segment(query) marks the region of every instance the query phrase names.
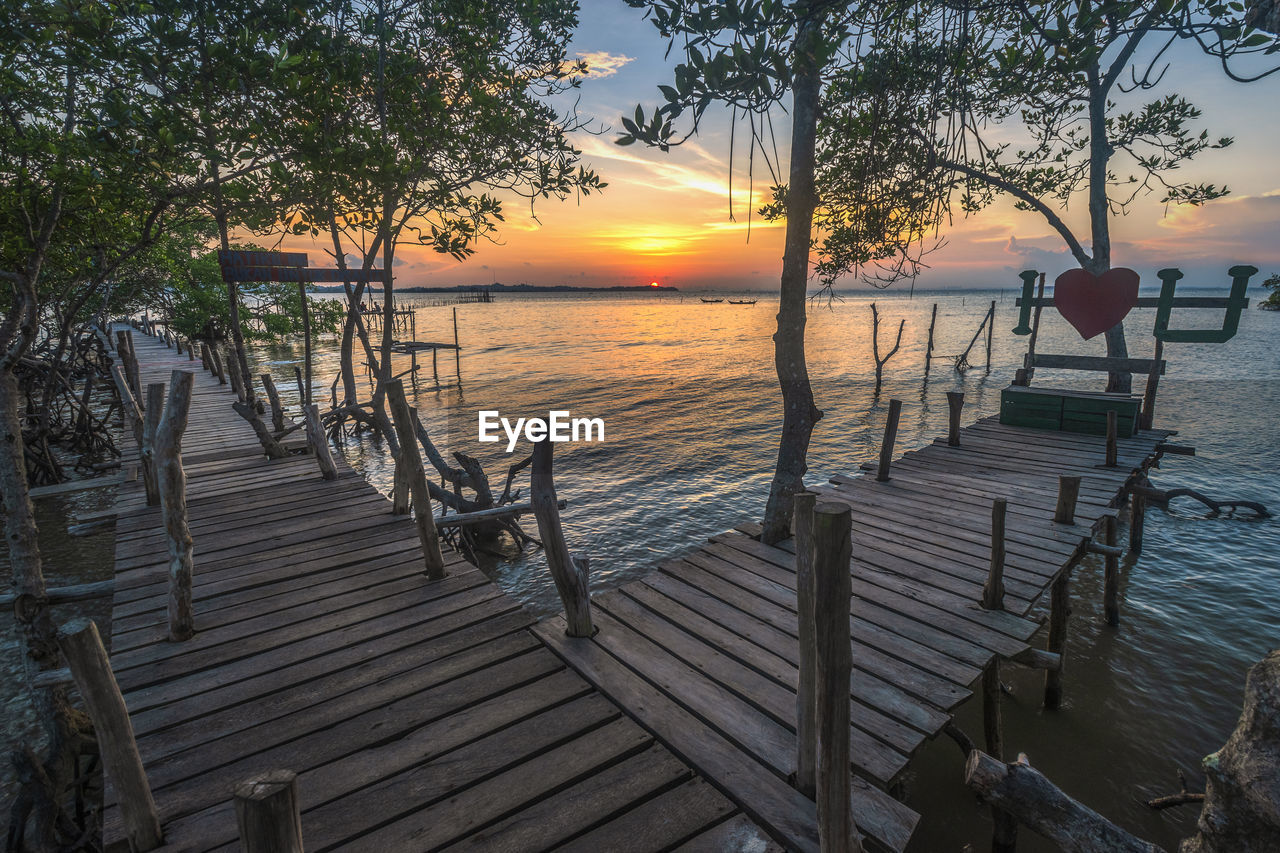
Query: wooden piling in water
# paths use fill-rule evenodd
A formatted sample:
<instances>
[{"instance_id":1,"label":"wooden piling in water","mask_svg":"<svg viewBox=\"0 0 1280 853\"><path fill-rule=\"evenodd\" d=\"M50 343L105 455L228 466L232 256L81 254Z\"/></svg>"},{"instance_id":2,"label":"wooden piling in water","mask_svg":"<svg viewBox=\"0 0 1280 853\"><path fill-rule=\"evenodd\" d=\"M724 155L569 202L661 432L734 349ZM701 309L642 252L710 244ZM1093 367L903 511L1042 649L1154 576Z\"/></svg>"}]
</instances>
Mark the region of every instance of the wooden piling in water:
<instances>
[{"instance_id":1,"label":"wooden piling in water","mask_svg":"<svg viewBox=\"0 0 1280 853\"><path fill-rule=\"evenodd\" d=\"M926 377L930 371L932 355L934 347L934 334L938 308L938 303L932 305L931 319L928 332L928 337L925 358L925 366L924 370Z\"/></svg>"},{"instance_id":2,"label":"wooden piling in water","mask_svg":"<svg viewBox=\"0 0 1280 853\"><path fill-rule=\"evenodd\" d=\"M1163 357L1163 341L1157 338L1153 358L1145 387L1141 412L1140 428L1148 430L1152 429L1154 414L1154 407L1160 379L1160 367Z\"/></svg>"},{"instance_id":3,"label":"wooden piling in water","mask_svg":"<svg viewBox=\"0 0 1280 853\"><path fill-rule=\"evenodd\" d=\"M1119 626L1119 556L1113 552L1105 555L1104 602L1104 615L1106 623L1111 626ZM1114 548L1117 544L1117 521L1115 515L1108 515L1103 519L1105 544Z\"/></svg>"},{"instance_id":4,"label":"wooden piling in water","mask_svg":"<svg viewBox=\"0 0 1280 853\"><path fill-rule=\"evenodd\" d=\"M535 443L532 459L530 495L548 565L565 609L566 634L571 637L591 637L594 631L590 610L589 587L589 564L586 558L575 558L570 554L559 516L558 501L554 486L552 467L553 444L548 438Z\"/></svg>"},{"instance_id":5,"label":"wooden piling in water","mask_svg":"<svg viewBox=\"0 0 1280 853\"><path fill-rule=\"evenodd\" d=\"M272 417L273 427L277 433L283 432L285 428L284 410L280 400L278 390L274 383L273 379L269 373L264 372L259 376L262 383L270 405Z\"/></svg>"},{"instance_id":6,"label":"wooden piling in water","mask_svg":"<svg viewBox=\"0 0 1280 853\"><path fill-rule=\"evenodd\" d=\"M1005 590L1003 576L1006 552L1005 541L1005 528L1007 500L1002 498L994 501L992 505L992 515L989 569L988 578L984 587L982 605L986 610L1003 610Z\"/></svg>"},{"instance_id":7,"label":"wooden piling in water","mask_svg":"<svg viewBox=\"0 0 1280 853\"><path fill-rule=\"evenodd\" d=\"M1044 704L1047 709L1056 709L1060 707L1063 692L1062 675L1065 668L1065 650L1070 609L1069 594L1070 568L1062 570L1050 587L1050 610L1046 651L1059 656L1061 663L1057 669L1047 669L1045 673L1045 689Z\"/></svg>"},{"instance_id":8,"label":"wooden piling in water","mask_svg":"<svg viewBox=\"0 0 1280 853\"><path fill-rule=\"evenodd\" d=\"M798 628L798 662L796 747L797 751L794 785L805 796L811 799L816 797L817 750L816 735L816 678L815 603L816 599L814 573L815 548L814 533L814 510L817 496L810 492L801 492L793 495L793 529L796 552Z\"/></svg>"},{"instance_id":9,"label":"wooden piling in water","mask_svg":"<svg viewBox=\"0 0 1280 853\"><path fill-rule=\"evenodd\" d=\"M983 704L983 722L986 752L993 757L1003 761L1002 689L1000 671L1000 659L996 656L983 671L982 682ZM1017 822L1013 816L992 805L993 831L991 849L993 853L1012 853L1016 850Z\"/></svg>"},{"instance_id":10,"label":"wooden piling in water","mask_svg":"<svg viewBox=\"0 0 1280 853\"><path fill-rule=\"evenodd\" d=\"M946 391L949 413L948 445L954 447L960 446L960 425L965 393L954 391Z\"/></svg>"},{"instance_id":11,"label":"wooden piling in water","mask_svg":"<svg viewBox=\"0 0 1280 853\"><path fill-rule=\"evenodd\" d=\"M986 362L985 369L988 374L991 370L992 358L993 336L996 307L996 301L992 300L988 316L986 350Z\"/></svg>"},{"instance_id":12,"label":"wooden piling in water","mask_svg":"<svg viewBox=\"0 0 1280 853\"><path fill-rule=\"evenodd\" d=\"M169 562L169 582L168 613L170 640L183 641L194 635L194 613L192 591L194 565L193 558L193 542L189 527L186 496L186 477L181 458L181 440L186 428L195 376L191 372L176 370L172 372L167 403L156 430L155 453L162 519L166 534Z\"/></svg>"},{"instance_id":13,"label":"wooden piling in water","mask_svg":"<svg viewBox=\"0 0 1280 853\"><path fill-rule=\"evenodd\" d=\"M302 835L296 773L280 769L269 771L240 783L233 792L242 853L303 853Z\"/></svg>"},{"instance_id":14,"label":"wooden piling in water","mask_svg":"<svg viewBox=\"0 0 1280 853\"><path fill-rule=\"evenodd\" d=\"M62 625L56 638L93 723L98 750L107 774L114 786L129 846L135 851L148 851L159 847L164 841L157 809L140 756L126 705L111 668L107 654L95 623L86 618L76 618Z\"/></svg>"},{"instance_id":15,"label":"wooden piling in water","mask_svg":"<svg viewBox=\"0 0 1280 853\"><path fill-rule=\"evenodd\" d=\"M335 480L338 476L337 470L321 420L317 404L308 404L304 409L306 431L320 470L323 480Z\"/></svg>"},{"instance_id":16,"label":"wooden piling in water","mask_svg":"<svg viewBox=\"0 0 1280 853\"><path fill-rule=\"evenodd\" d=\"M303 377L302 369L294 364L295 377L300 400L304 405L309 404L311 400L304 382Z\"/></svg>"},{"instance_id":17,"label":"wooden piling in water","mask_svg":"<svg viewBox=\"0 0 1280 853\"><path fill-rule=\"evenodd\" d=\"M1074 516L1082 479L1080 476L1060 475L1058 497L1054 519L1056 523L1071 525L1075 524Z\"/></svg>"},{"instance_id":18,"label":"wooden piling in water","mask_svg":"<svg viewBox=\"0 0 1280 853\"><path fill-rule=\"evenodd\" d=\"M405 470L408 478L415 523L422 547L425 571L429 579L436 580L445 578L443 558L431 508L431 500L415 431L402 380L396 379L386 382L387 400L391 411Z\"/></svg>"},{"instance_id":19,"label":"wooden piling in water","mask_svg":"<svg viewBox=\"0 0 1280 853\"><path fill-rule=\"evenodd\" d=\"M452 310L454 342L455 364L455 374L458 385L461 386L460 364L460 352L458 328L456 306Z\"/></svg>"},{"instance_id":20,"label":"wooden piling in water","mask_svg":"<svg viewBox=\"0 0 1280 853\"><path fill-rule=\"evenodd\" d=\"M1147 499L1145 495L1135 491L1130 495L1130 509L1131 513L1130 526L1129 551L1136 554L1141 552L1143 543L1145 519Z\"/></svg>"},{"instance_id":21,"label":"wooden piling in water","mask_svg":"<svg viewBox=\"0 0 1280 853\"><path fill-rule=\"evenodd\" d=\"M890 399L889 407L879 460L876 480L882 482L890 480L890 468L902 404L900 400Z\"/></svg>"},{"instance_id":22,"label":"wooden piling in water","mask_svg":"<svg viewBox=\"0 0 1280 853\"><path fill-rule=\"evenodd\" d=\"M847 505L823 502L816 504L813 515L815 603L816 720L817 750L816 799L820 850L824 853L848 853L862 849L857 836L851 806L850 739L850 683L852 666L850 613L851 591L851 511Z\"/></svg>"}]
</instances>

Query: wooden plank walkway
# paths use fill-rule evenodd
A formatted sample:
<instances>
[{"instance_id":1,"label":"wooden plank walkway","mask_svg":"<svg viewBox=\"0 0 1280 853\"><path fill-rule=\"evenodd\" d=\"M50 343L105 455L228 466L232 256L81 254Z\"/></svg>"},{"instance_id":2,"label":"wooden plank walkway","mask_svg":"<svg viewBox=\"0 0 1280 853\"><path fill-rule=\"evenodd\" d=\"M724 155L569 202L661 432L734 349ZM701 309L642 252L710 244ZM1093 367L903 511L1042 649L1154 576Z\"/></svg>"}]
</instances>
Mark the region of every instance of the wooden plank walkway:
<instances>
[{"instance_id":1,"label":"wooden plank walkway","mask_svg":"<svg viewBox=\"0 0 1280 853\"><path fill-rule=\"evenodd\" d=\"M1056 577L1073 565L1085 540L1109 513L1130 473L1149 464L1166 432L1148 432L1120 441L1119 466L1103 468L1105 440L1101 437L1006 427L990 417L962 430L959 448L940 441L893 461L890 481L842 476L818 490L823 497L852 507L853 539L851 619L854 669L850 687L855 821L874 847L902 850L919 817L886 792L918 749L942 730L990 661L1020 654L1040 625L1026 615ZM787 780L795 768L795 713L798 655L794 542L768 546L756 541L759 525L747 524L716 537L693 553L664 562L649 576L592 598L599 631L591 640L567 640L559 618L535 626L536 633L574 668L711 780L791 850L817 850L814 804L795 795ZM988 570L992 500L1007 498L1006 612L986 612L979 605ZM1052 521L1060 474L1083 477L1075 526Z\"/></svg>"},{"instance_id":2,"label":"wooden plank walkway","mask_svg":"<svg viewBox=\"0 0 1280 853\"><path fill-rule=\"evenodd\" d=\"M180 645L166 641L166 556L157 509L147 508L138 483L125 484L119 499L111 655L163 822L168 850L234 850L239 836L230 793L238 782L271 768L298 772L303 834L308 850L779 850L734 801L692 769L538 641L529 614L456 554L447 554L448 578L428 583L414 526L339 458L340 478L322 482L312 456L264 460L249 427L230 410L231 391L156 339L134 333L143 382L166 381L175 367L197 374L189 426L183 445L195 556L196 637ZM124 842L109 778L104 839L117 848Z\"/></svg>"}]
</instances>

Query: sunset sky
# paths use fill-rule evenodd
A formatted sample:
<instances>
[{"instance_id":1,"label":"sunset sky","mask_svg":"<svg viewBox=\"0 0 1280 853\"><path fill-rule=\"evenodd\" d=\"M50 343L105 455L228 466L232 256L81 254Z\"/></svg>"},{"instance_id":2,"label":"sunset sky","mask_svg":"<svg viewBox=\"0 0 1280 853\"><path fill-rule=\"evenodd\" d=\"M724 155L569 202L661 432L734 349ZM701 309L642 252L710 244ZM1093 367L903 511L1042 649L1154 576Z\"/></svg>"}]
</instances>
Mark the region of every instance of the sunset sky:
<instances>
[{"instance_id":1,"label":"sunset sky","mask_svg":"<svg viewBox=\"0 0 1280 853\"><path fill-rule=\"evenodd\" d=\"M638 145L615 146L619 114L658 102L657 83L669 83L675 59L664 59L665 44L641 13L618 0L585 0L571 53L585 58L594 70L582 84L580 110L609 130L601 135L580 134L575 138L586 163L610 183L603 194L560 203L541 201L534 220L518 203L508 208L499 244L484 244L463 264L415 245L401 248L397 284L447 286L493 282L542 284L637 285L657 281L683 288L777 289L782 253L782 227L747 214L759 205L771 182L765 165L757 156L750 202L748 165L739 136L737 163L733 163L731 207L728 119L718 113L698 138L667 154ZM1274 105L1280 102L1280 74L1250 85L1229 82L1217 64L1190 48L1168 54L1174 63L1156 94L1182 93L1205 111L1200 126L1214 136L1235 136L1236 144L1222 151L1206 151L1184 171L1184 177L1229 185L1232 195L1201 208L1164 209L1155 195L1134 204L1127 216L1113 223L1114 264L1136 267L1146 283L1155 283L1154 269L1175 265L1194 275L1193 283L1224 284L1230 264L1253 263L1266 275L1280 271L1280 162L1276 152L1280 125ZM1041 219L1002 204L945 229L946 247L932 255L917 287L1016 285L1016 272L1031 267L1056 273L1074 265L1060 239ZM784 169L790 120L780 108L773 117ZM1072 225L1080 224L1086 208L1082 198L1065 216Z\"/></svg>"}]
</instances>

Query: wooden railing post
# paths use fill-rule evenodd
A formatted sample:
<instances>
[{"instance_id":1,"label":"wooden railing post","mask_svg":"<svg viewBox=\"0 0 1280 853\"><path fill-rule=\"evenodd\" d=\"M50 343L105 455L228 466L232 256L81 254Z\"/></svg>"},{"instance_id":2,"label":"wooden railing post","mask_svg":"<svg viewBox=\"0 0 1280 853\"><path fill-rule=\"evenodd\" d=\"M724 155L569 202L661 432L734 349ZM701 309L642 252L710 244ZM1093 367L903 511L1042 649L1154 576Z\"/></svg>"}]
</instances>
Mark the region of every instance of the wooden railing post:
<instances>
[{"instance_id":1,"label":"wooden railing post","mask_svg":"<svg viewBox=\"0 0 1280 853\"><path fill-rule=\"evenodd\" d=\"M1152 363L1145 386L1141 414L1140 428L1146 430L1152 429L1154 416L1154 407L1158 389L1160 373L1160 364L1163 358L1163 341L1157 338Z\"/></svg>"},{"instance_id":2,"label":"wooden railing post","mask_svg":"<svg viewBox=\"0 0 1280 853\"><path fill-rule=\"evenodd\" d=\"M1055 511L1054 521L1061 524L1074 525L1074 514L1082 480L1080 476L1059 475L1059 490L1057 503Z\"/></svg>"},{"instance_id":3,"label":"wooden railing post","mask_svg":"<svg viewBox=\"0 0 1280 853\"><path fill-rule=\"evenodd\" d=\"M890 478L890 469L901 410L901 401L897 399L890 399L889 407L876 478L878 482L887 482Z\"/></svg>"},{"instance_id":4,"label":"wooden railing post","mask_svg":"<svg viewBox=\"0 0 1280 853\"><path fill-rule=\"evenodd\" d=\"M1130 497L1130 507L1131 511L1129 549L1131 553L1140 553L1142 549L1147 499L1145 494L1134 491Z\"/></svg>"},{"instance_id":5,"label":"wooden railing post","mask_svg":"<svg viewBox=\"0 0 1280 853\"><path fill-rule=\"evenodd\" d=\"M799 492L793 496L793 528L796 551L798 626L799 631L796 741L797 751L795 786L803 795L811 799L816 796L816 769L817 755L816 732L816 697L815 588L814 567L815 553L814 530L814 511L817 496L813 492Z\"/></svg>"},{"instance_id":6,"label":"wooden railing post","mask_svg":"<svg viewBox=\"0 0 1280 853\"><path fill-rule=\"evenodd\" d=\"M1118 417L1116 411L1111 410L1106 413L1106 447L1105 466L1115 468L1118 463Z\"/></svg>"},{"instance_id":7,"label":"wooden railing post","mask_svg":"<svg viewBox=\"0 0 1280 853\"><path fill-rule=\"evenodd\" d=\"M112 364L111 370L122 405L122 417L133 434L135 441L140 453L144 444L145 426L143 415L137 401L133 395L122 367L117 364Z\"/></svg>"},{"instance_id":8,"label":"wooden railing post","mask_svg":"<svg viewBox=\"0 0 1280 853\"><path fill-rule=\"evenodd\" d=\"M194 376L190 371L174 370L171 375L168 399L156 431L155 454L162 515L167 541L169 561L169 582L168 615L170 640L183 641L194 635L193 580L193 542L189 527L185 489L186 479L181 457L181 440L186 428L191 400Z\"/></svg>"},{"instance_id":9,"label":"wooden railing post","mask_svg":"<svg viewBox=\"0 0 1280 853\"><path fill-rule=\"evenodd\" d=\"M989 572L988 578L984 588L982 605L986 610L1003 610L1005 590L1003 576L1006 552L1005 545L1005 525L1007 500L1002 498L994 501L992 507L992 515Z\"/></svg>"},{"instance_id":10,"label":"wooden railing post","mask_svg":"<svg viewBox=\"0 0 1280 853\"><path fill-rule=\"evenodd\" d=\"M278 433L285 431L284 412L277 389L270 374L263 372L260 377L271 408L273 428Z\"/></svg>"},{"instance_id":11,"label":"wooden railing post","mask_svg":"<svg viewBox=\"0 0 1280 853\"><path fill-rule=\"evenodd\" d=\"M194 362L195 358L194 345L194 341L188 337L187 342L186 351L189 362Z\"/></svg>"},{"instance_id":12,"label":"wooden railing post","mask_svg":"<svg viewBox=\"0 0 1280 853\"><path fill-rule=\"evenodd\" d=\"M590 637L594 632L590 611L589 588L589 564L586 558L575 558L570 554L560 520L552 470L553 444L548 438L535 443L532 458L530 496L549 568L565 609L568 637Z\"/></svg>"},{"instance_id":13,"label":"wooden railing post","mask_svg":"<svg viewBox=\"0 0 1280 853\"><path fill-rule=\"evenodd\" d=\"M964 402L964 392L950 391L946 393L949 411L948 445L954 447L960 446L960 426L962 410Z\"/></svg>"},{"instance_id":14,"label":"wooden railing post","mask_svg":"<svg viewBox=\"0 0 1280 853\"><path fill-rule=\"evenodd\" d=\"M1002 689L1000 671L1000 658L992 659L983 672L982 678L984 731L987 755L1003 760ZM1014 853L1016 848L1017 822L1013 816L993 805L992 809L993 831L991 850L995 853Z\"/></svg>"},{"instance_id":15,"label":"wooden railing post","mask_svg":"<svg viewBox=\"0 0 1280 853\"><path fill-rule=\"evenodd\" d=\"M311 404L304 407L306 430L320 469L322 480L337 480L338 474L328 441L321 420L317 404Z\"/></svg>"},{"instance_id":16,"label":"wooden railing post","mask_svg":"<svg viewBox=\"0 0 1280 853\"><path fill-rule=\"evenodd\" d=\"M405 394L402 380L395 379L386 382L387 398L393 419L405 472L408 476L415 523L423 551L425 571L429 579L437 580L445 578L443 557L431 507L431 500L411 415Z\"/></svg>"},{"instance_id":17,"label":"wooden railing post","mask_svg":"<svg viewBox=\"0 0 1280 853\"><path fill-rule=\"evenodd\" d=\"M113 673L96 625L91 619L76 618L62 625L58 633L58 643L93 723L98 748L107 774L114 786L130 848L136 851L150 851L163 843L160 820L139 753L127 708Z\"/></svg>"},{"instance_id":18,"label":"wooden railing post","mask_svg":"<svg viewBox=\"0 0 1280 853\"><path fill-rule=\"evenodd\" d=\"M303 853L302 834L296 772L280 769L268 771L238 784L233 792L242 853Z\"/></svg>"},{"instance_id":19,"label":"wooden railing post","mask_svg":"<svg viewBox=\"0 0 1280 853\"><path fill-rule=\"evenodd\" d=\"M220 351L220 347L215 344L209 348L213 373L221 386L227 384L227 380L223 362Z\"/></svg>"},{"instance_id":20,"label":"wooden railing post","mask_svg":"<svg viewBox=\"0 0 1280 853\"><path fill-rule=\"evenodd\" d=\"M1052 583L1050 593L1050 609L1048 630L1047 651L1059 656L1060 666L1056 669L1045 669L1045 694L1044 703L1046 708L1055 709L1060 708L1063 690L1062 683L1062 675L1065 668L1065 649L1070 608L1069 595L1070 567L1062 571Z\"/></svg>"},{"instance_id":21,"label":"wooden railing post","mask_svg":"<svg viewBox=\"0 0 1280 853\"><path fill-rule=\"evenodd\" d=\"M154 453L155 435L165 403L165 383L148 383L144 419L143 440L140 450L140 461L143 475L147 506L157 506L160 502Z\"/></svg>"},{"instance_id":22,"label":"wooden railing post","mask_svg":"<svg viewBox=\"0 0 1280 853\"><path fill-rule=\"evenodd\" d=\"M247 402L247 390L244 383L244 379L237 363L237 359L229 354L228 363L229 370L227 372L233 392L240 402Z\"/></svg>"},{"instance_id":23,"label":"wooden railing post","mask_svg":"<svg viewBox=\"0 0 1280 853\"><path fill-rule=\"evenodd\" d=\"M817 773L816 798L820 849L824 853L846 853L862 850L851 810L850 725L850 684L852 664L850 614L851 604L851 514L848 506L829 502L817 503L814 510L814 557L815 603Z\"/></svg>"},{"instance_id":24,"label":"wooden railing post","mask_svg":"<svg viewBox=\"0 0 1280 853\"><path fill-rule=\"evenodd\" d=\"M202 368L211 373L214 374L211 352L210 348L207 342L202 341L200 345L201 349L201 354Z\"/></svg>"},{"instance_id":25,"label":"wooden railing post","mask_svg":"<svg viewBox=\"0 0 1280 853\"><path fill-rule=\"evenodd\" d=\"M1105 564L1104 595L1104 612L1106 625L1115 626L1119 625L1119 606L1118 602L1119 590L1119 557L1114 553L1109 553L1104 556ZM1109 514L1103 519L1105 544L1113 547L1117 545L1117 520L1115 516Z\"/></svg>"}]
</instances>

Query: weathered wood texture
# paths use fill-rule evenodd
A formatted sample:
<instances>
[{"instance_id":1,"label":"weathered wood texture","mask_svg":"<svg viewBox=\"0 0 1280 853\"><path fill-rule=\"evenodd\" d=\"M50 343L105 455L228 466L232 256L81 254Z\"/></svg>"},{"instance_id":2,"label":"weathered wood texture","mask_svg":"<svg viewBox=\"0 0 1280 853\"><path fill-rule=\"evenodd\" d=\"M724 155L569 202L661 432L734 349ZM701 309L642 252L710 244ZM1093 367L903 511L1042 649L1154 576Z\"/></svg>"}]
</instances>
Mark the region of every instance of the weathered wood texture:
<instances>
[{"instance_id":1,"label":"weathered wood texture","mask_svg":"<svg viewBox=\"0 0 1280 853\"><path fill-rule=\"evenodd\" d=\"M169 643L166 612L168 552L158 510L147 507L137 482L123 487L118 506L112 657L170 850L233 849L240 837L233 792L244 781L284 766L296 773L305 848L501 850L752 849L775 853L780 849L741 809L554 656L528 629L533 618L454 552L443 555L449 575L434 583L425 576L414 522L389 514L389 502L337 457L338 479L317 480L314 460L301 455L265 460L250 426L230 410L232 394L207 373L196 375L182 448L195 561L193 597L198 633L185 643ZM168 378L169 369L189 364L161 343L139 336L137 347L146 381ZM108 845L125 842L118 779L109 769L105 832Z\"/></svg>"}]
</instances>

